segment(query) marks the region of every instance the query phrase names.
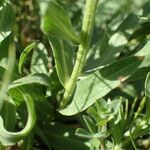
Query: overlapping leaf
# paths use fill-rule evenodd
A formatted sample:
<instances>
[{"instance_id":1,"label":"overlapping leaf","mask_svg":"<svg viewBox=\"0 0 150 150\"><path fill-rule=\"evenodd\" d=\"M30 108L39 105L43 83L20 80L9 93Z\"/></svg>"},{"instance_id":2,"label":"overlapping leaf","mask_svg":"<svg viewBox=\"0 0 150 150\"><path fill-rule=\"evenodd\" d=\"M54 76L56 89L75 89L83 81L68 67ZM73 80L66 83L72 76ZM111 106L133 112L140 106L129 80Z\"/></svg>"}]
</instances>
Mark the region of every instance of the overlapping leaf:
<instances>
[{"instance_id":1,"label":"overlapping leaf","mask_svg":"<svg viewBox=\"0 0 150 150\"><path fill-rule=\"evenodd\" d=\"M44 132L46 136L49 140L53 148L56 148L58 150L63 150L68 149L68 146L72 148L72 150L80 149L85 150L89 150L89 148L85 143L87 140L82 139L82 140L74 135L75 133L75 128L71 127L58 123L53 123L55 124L51 124L43 127L43 132Z\"/></svg>"},{"instance_id":2,"label":"overlapping leaf","mask_svg":"<svg viewBox=\"0 0 150 150\"><path fill-rule=\"evenodd\" d=\"M39 43L36 47L33 53L31 62L30 69L32 74L38 73L42 73L46 74L50 71L47 69L49 69L48 67L50 62L49 60L50 58L48 56L48 52L44 45L41 43Z\"/></svg>"},{"instance_id":3,"label":"overlapping leaf","mask_svg":"<svg viewBox=\"0 0 150 150\"><path fill-rule=\"evenodd\" d=\"M150 73L148 73L145 84L145 92L146 96L150 98Z\"/></svg>"},{"instance_id":4,"label":"overlapping leaf","mask_svg":"<svg viewBox=\"0 0 150 150\"><path fill-rule=\"evenodd\" d=\"M19 71L21 74L22 67L25 60L30 51L37 45L38 41L36 41L34 42L25 48L22 53L19 60Z\"/></svg>"},{"instance_id":5,"label":"overlapping leaf","mask_svg":"<svg viewBox=\"0 0 150 150\"><path fill-rule=\"evenodd\" d=\"M6 1L8 2L3 3L3 4L0 10L0 31L3 32L11 31L13 28L15 21L15 16L13 8L10 2Z\"/></svg>"},{"instance_id":6,"label":"overlapping leaf","mask_svg":"<svg viewBox=\"0 0 150 150\"><path fill-rule=\"evenodd\" d=\"M42 1L40 6L41 10L41 27L45 34L49 36L56 36L60 38L62 38L66 40L75 44L79 44L80 43L80 39L76 34L73 29L70 19L68 15L63 9L63 8L59 6L56 2L51 1L47 1L45 0L43 1Z\"/></svg>"},{"instance_id":7,"label":"overlapping leaf","mask_svg":"<svg viewBox=\"0 0 150 150\"><path fill-rule=\"evenodd\" d=\"M25 137L26 136L27 136L30 131L31 131L35 124L36 118L35 110L34 105L32 98L28 95L25 95L23 96L27 106L28 112L28 118L27 123L23 130L18 132L11 132L7 131L4 127L3 120L0 116L0 142L4 145L11 145L15 144Z\"/></svg>"},{"instance_id":8,"label":"overlapping leaf","mask_svg":"<svg viewBox=\"0 0 150 150\"><path fill-rule=\"evenodd\" d=\"M138 68L142 61L142 60L137 57L130 57L114 63L113 63L97 71L85 79L82 80L77 83L77 87L72 101L70 105L66 108L62 110L59 111L61 114L69 116L70 115L74 115L86 109L96 102L96 100L104 96L110 92L112 90L120 85L122 81L126 80L127 78L137 71Z\"/></svg>"},{"instance_id":9,"label":"overlapping leaf","mask_svg":"<svg viewBox=\"0 0 150 150\"><path fill-rule=\"evenodd\" d=\"M56 66L56 70L60 81L64 87L65 87L71 75L73 67L73 50L71 45L70 45L66 42L61 39L57 38L49 38L50 42L53 52L55 60Z\"/></svg>"},{"instance_id":10,"label":"overlapping leaf","mask_svg":"<svg viewBox=\"0 0 150 150\"><path fill-rule=\"evenodd\" d=\"M8 90L9 93L11 97L12 97L16 104L20 104L20 103L23 99L23 94L30 94L31 97L36 101L40 101L45 100L45 95L44 91L45 93L44 87L48 87L50 88L49 78L46 75L42 74L33 74L35 75L30 75L19 79L14 81L9 85Z\"/></svg>"}]
</instances>

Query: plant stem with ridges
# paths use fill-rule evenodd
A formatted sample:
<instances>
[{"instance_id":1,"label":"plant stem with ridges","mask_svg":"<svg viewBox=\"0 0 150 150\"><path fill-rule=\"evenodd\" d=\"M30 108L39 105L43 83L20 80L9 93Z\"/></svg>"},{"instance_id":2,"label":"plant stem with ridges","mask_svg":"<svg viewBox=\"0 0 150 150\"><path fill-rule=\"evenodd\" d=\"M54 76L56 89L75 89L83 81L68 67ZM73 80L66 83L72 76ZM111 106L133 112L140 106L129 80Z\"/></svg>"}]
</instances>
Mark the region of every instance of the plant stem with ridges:
<instances>
[{"instance_id":1,"label":"plant stem with ridges","mask_svg":"<svg viewBox=\"0 0 150 150\"><path fill-rule=\"evenodd\" d=\"M75 65L72 72L71 76L66 86L65 92L62 100L60 105L63 107L68 103L70 99L73 94L76 84L76 83L81 72L83 68L85 61L87 53L89 49L91 38L93 28L95 19L96 9L98 2L98 0L86 0L86 4L84 14L82 27L81 36L81 41L82 41L79 47L76 60Z\"/></svg>"}]
</instances>

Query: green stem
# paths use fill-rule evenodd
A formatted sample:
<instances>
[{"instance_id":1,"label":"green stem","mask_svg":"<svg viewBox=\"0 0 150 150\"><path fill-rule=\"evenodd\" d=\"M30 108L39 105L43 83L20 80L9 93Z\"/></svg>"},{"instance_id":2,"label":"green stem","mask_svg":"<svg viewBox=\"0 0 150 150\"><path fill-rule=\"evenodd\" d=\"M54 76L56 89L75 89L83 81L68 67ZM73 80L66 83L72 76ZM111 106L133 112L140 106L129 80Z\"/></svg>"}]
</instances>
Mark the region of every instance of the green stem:
<instances>
[{"instance_id":1,"label":"green stem","mask_svg":"<svg viewBox=\"0 0 150 150\"><path fill-rule=\"evenodd\" d=\"M6 98L7 93L7 89L11 79L11 77L13 73L13 69L15 65L15 56L16 52L14 51L16 51L14 45L12 44L9 49L8 62L8 70L6 70L3 76L2 83L2 85L0 89L0 111L1 113L4 103L4 102Z\"/></svg>"},{"instance_id":2,"label":"green stem","mask_svg":"<svg viewBox=\"0 0 150 150\"><path fill-rule=\"evenodd\" d=\"M84 13L83 21L81 35L81 39L82 41L79 47L75 64L74 68L69 81L66 86L66 89L63 98L61 102L61 106L64 107L69 101L74 91L76 84L76 83L81 72L83 68L85 61L86 56L89 49L91 38L93 28L95 19L96 9L98 1L99 0L86 0L85 12Z\"/></svg>"}]
</instances>

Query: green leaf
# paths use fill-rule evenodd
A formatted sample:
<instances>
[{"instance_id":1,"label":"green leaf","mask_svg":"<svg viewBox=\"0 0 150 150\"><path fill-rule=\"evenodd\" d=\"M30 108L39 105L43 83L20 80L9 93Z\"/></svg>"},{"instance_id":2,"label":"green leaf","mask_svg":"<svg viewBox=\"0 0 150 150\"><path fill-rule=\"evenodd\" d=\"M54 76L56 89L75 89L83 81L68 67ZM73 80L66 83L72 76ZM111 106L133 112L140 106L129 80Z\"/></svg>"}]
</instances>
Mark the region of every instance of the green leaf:
<instances>
[{"instance_id":1,"label":"green leaf","mask_svg":"<svg viewBox=\"0 0 150 150\"><path fill-rule=\"evenodd\" d=\"M5 0L1 0L0 3L0 7L3 5L4 1Z\"/></svg>"},{"instance_id":2,"label":"green leaf","mask_svg":"<svg viewBox=\"0 0 150 150\"><path fill-rule=\"evenodd\" d=\"M46 89L44 88L49 87L50 89L50 84L49 79L46 75L42 74L33 74L35 75L30 75L19 79L14 81L9 85L8 90L9 94L17 105L18 105L22 102L23 96L23 94L30 94L30 96L34 99L32 100L38 101L42 101L46 99L45 96Z\"/></svg>"},{"instance_id":3,"label":"green leaf","mask_svg":"<svg viewBox=\"0 0 150 150\"><path fill-rule=\"evenodd\" d=\"M96 138L100 139L101 138L105 138L109 135L108 132L101 132L93 134L91 134L84 129L80 128L77 129L75 134L80 137L84 138L93 139L91 138Z\"/></svg>"},{"instance_id":4,"label":"green leaf","mask_svg":"<svg viewBox=\"0 0 150 150\"><path fill-rule=\"evenodd\" d=\"M97 132L98 130L95 123L94 122L90 117L84 115L83 117L84 121L86 124L86 126L91 134L93 134Z\"/></svg>"},{"instance_id":5,"label":"green leaf","mask_svg":"<svg viewBox=\"0 0 150 150\"><path fill-rule=\"evenodd\" d=\"M29 95L25 95L23 96L27 106L28 114L28 118L27 123L23 130L22 130L18 132L11 132L7 131L4 127L3 120L0 116L0 142L4 145L11 145L15 144L28 135L34 126L36 121L36 115L34 107L34 104L32 99Z\"/></svg>"},{"instance_id":6,"label":"green leaf","mask_svg":"<svg viewBox=\"0 0 150 150\"><path fill-rule=\"evenodd\" d=\"M16 107L12 99L9 97L10 98L6 101L5 99L1 113L1 115L3 119L5 128L10 131L14 131L13 130L15 126L16 116Z\"/></svg>"},{"instance_id":7,"label":"green leaf","mask_svg":"<svg viewBox=\"0 0 150 150\"><path fill-rule=\"evenodd\" d=\"M0 10L0 31L3 32L11 31L14 25L15 21L15 16L12 5L11 6L10 2L6 1L8 2L6 2L3 4L1 9Z\"/></svg>"},{"instance_id":8,"label":"green leaf","mask_svg":"<svg viewBox=\"0 0 150 150\"><path fill-rule=\"evenodd\" d=\"M90 51L92 51L93 58L89 58L85 67L86 71L90 71L98 69L98 67L100 67L111 63L115 61L117 61L116 60L123 49L123 45L124 47L127 43L127 40L125 36L120 32L116 32L108 39L108 35L106 33L104 34L102 39L95 45L92 47Z\"/></svg>"},{"instance_id":9,"label":"green leaf","mask_svg":"<svg viewBox=\"0 0 150 150\"><path fill-rule=\"evenodd\" d=\"M7 98L7 90L8 86L11 81L13 73L14 66L15 66L16 50L13 44L9 47L8 62L7 67L8 65L8 71L6 68L5 71L4 75L2 71L3 78L2 76L2 80L1 82L2 84L0 88L0 112L2 108L4 103ZM2 70L3 72L3 69Z\"/></svg>"},{"instance_id":10,"label":"green leaf","mask_svg":"<svg viewBox=\"0 0 150 150\"><path fill-rule=\"evenodd\" d=\"M150 72L149 72L146 78L145 85L145 95L150 98Z\"/></svg>"},{"instance_id":11,"label":"green leaf","mask_svg":"<svg viewBox=\"0 0 150 150\"><path fill-rule=\"evenodd\" d=\"M140 64L140 68L145 67L150 67L150 60L149 62L150 58L150 49L149 51L150 47L150 41L148 41L139 52L138 52L134 55L141 57L142 60L142 57L145 57L141 65Z\"/></svg>"},{"instance_id":12,"label":"green leaf","mask_svg":"<svg viewBox=\"0 0 150 150\"><path fill-rule=\"evenodd\" d=\"M0 43L0 65L6 67L7 69L8 65L8 63L7 65L8 61L8 52L11 44L12 44L13 39L13 35L11 32L8 36L4 37L4 38Z\"/></svg>"},{"instance_id":13,"label":"green leaf","mask_svg":"<svg viewBox=\"0 0 150 150\"><path fill-rule=\"evenodd\" d=\"M146 77L146 76L150 69L150 60L149 62L150 58L150 49L149 51L150 47L150 41L149 41L143 46L144 47L140 49L135 55L136 56L140 58L138 59L143 59L144 57L144 59L139 67L141 69L139 69L130 77L128 81L133 81L138 80L144 77Z\"/></svg>"},{"instance_id":14,"label":"green leaf","mask_svg":"<svg viewBox=\"0 0 150 150\"><path fill-rule=\"evenodd\" d=\"M60 81L63 86L65 87L71 75L73 67L73 50L71 45L70 45L66 42L61 39L55 38L49 38L53 52L55 61L56 70Z\"/></svg>"},{"instance_id":15,"label":"green leaf","mask_svg":"<svg viewBox=\"0 0 150 150\"><path fill-rule=\"evenodd\" d=\"M49 36L56 36L64 39L75 44L79 44L80 43L80 39L79 38L75 33L72 27L70 19L68 15L63 9L63 8L59 6L56 2L48 1L42 1L40 6L41 12L41 27L44 33Z\"/></svg>"},{"instance_id":16,"label":"green leaf","mask_svg":"<svg viewBox=\"0 0 150 150\"><path fill-rule=\"evenodd\" d=\"M34 141L34 130L28 134L23 140L23 144L21 144L21 150L28 150L32 149Z\"/></svg>"},{"instance_id":17,"label":"green leaf","mask_svg":"<svg viewBox=\"0 0 150 150\"><path fill-rule=\"evenodd\" d=\"M96 100L104 96L117 87L130 76L137 70L142 61L142 60L137 57L131 57L124 59L111 64L103 68L102 68L91 75L90 74L87 78L80 81L77 84L76 90L72 101L70 105L66 108L59 111L61 114L66 115L68 116L77 114L77 113L81 112L89 107L93 104L94 104Z\"/></svg>"},{"instance_id":18,"label":"green leaf","mask_svg":"<svg viewBox=\"0 0 150 150\"><path fill-rule=\"evenodd\" d=\"M22 53L19 59L19 71L21 75L21 69L22 71L23 64L27 56L32 49L37 45L38 41L36 41L34 42L25 48Z\"/></svg>"},{"instance_id":19,"label":"green leaf","mask_svg":"<svg viewBox=\"0 0 150 150\"><path fill-rule=\"evenodd\" d=\"M43 132L43 130L42 130L36 126L35 131L36 129L36 134L40 137L47 146L48 148L48 150L51 150L51 145L48 138Z\"/></svg>"},{"instance_id":20,"label":"green leaf","mask_svg":"<svg viewBox=\"0 0 150 150\"><path fill-rule=\"evenodd\" d=\"M89 150L89 147L84 143L87 142L87 139L82 139L76 136L75 135L75 131L76 129L72 127L69 127L69 126L58 123L50 123L52 124L47 124L43 126L41 126L42 130L46 136L47 136L52 147L53 148L57 150L64 150L68 149L68 145L72 150L78 150L76 149L83 150Z\"/></svg>"},{"instance_id":21,"label":"green leaf","mask_svg":"<svg viewBox=\"0 0 150 150\"><path fill-rule=\"evenodd\" d=\"M38 73L42 73L47 74L48 72L48 67L49 63L48 52L44 45L41 43L39 43L35 49L32 56L31 64L30 69L32 74Z\"/></svg>"},{"instance_id":22,"label":"green leaf","mask_svg":"<svg viewBox=\"0 0 150 150\"><path fill-rule=\"evenodd\" d=\"M92 138L91 134L87 131L85 129L79 128L77 129L75 134L80 137L87 138Z\"/></svg>"},{"instance_id":23,"label":"green leaf","mask_svg":"<svg viewBox=\"0 0 150 150\"><path fill-rule=\"evenodd\" d=\"M4 67L0 65L0 84L1 84L3 77L4 74L7 69ZM12 74L12 80L14 80L18 79L19 76L15 74Z\"/></svg>"}]
</instances>

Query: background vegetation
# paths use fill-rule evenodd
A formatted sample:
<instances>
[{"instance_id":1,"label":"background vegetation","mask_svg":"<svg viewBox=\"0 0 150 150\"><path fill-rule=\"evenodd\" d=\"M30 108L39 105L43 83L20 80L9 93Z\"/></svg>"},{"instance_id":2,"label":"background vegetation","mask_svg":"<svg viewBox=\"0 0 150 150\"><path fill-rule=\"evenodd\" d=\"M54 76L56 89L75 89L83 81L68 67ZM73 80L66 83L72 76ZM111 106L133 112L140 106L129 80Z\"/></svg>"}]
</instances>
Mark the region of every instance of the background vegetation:
<instances>
[{"instance_id":1,"label":"background vegetation","mask_svg":"<svg viewBox=\"0 0 150 150\"><path fill-rule=\"evenodd\" d=\"M77 85L70 100L65 107L60 107L65 89L65 83L68 79L72 71L78 50L78 38L80 34L86 0L55 0L66 13L62 18L58 15L61 8L53 12L56 18L64 25L62 21L68 15L73 26L73 31L77 38L72 39L66 36L62 27L54 22L54 26L57 31L52 30L49 34L50 21L55 21L51 15L52 9L43 14L46 9L44 5L45 0L1 0L0 3L0 116L0 141L1 143L0 150L8 149L35 150L65 150L69 149L76 150L112 150L121 150L123 149L132 150L136 149L141 150L150 149L150 72L150 0L100 0L97 7L95 22L89 49L84 66L76 85ZM56 3L51 0L47 0L47 3ZM67 69L64 67L66 62ZM55 8L52 4L51 8Z\"/></svg>"}]
</instances>

